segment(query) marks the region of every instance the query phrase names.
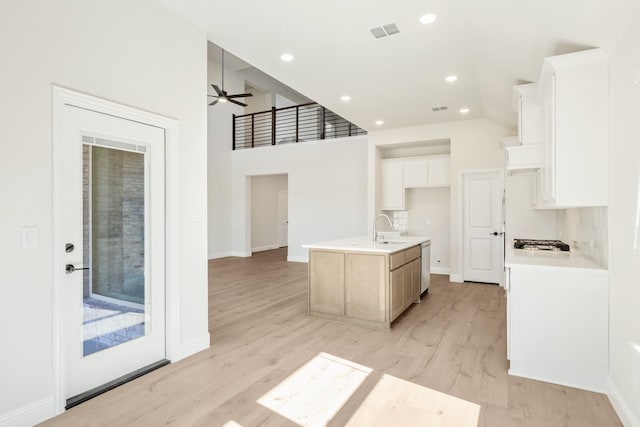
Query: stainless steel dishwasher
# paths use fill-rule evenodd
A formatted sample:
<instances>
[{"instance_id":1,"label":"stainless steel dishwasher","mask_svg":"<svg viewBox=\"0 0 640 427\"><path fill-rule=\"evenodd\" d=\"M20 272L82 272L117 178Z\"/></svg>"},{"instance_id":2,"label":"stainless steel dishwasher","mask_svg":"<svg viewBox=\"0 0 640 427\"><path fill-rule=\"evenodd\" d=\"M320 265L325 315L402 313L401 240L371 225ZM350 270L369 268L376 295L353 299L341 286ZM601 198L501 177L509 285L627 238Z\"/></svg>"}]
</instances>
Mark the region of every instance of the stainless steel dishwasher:
<instances>
[{"instance_id":1,"label":"stainless steel dishwasher","mask_svg":"<svg viewBox=\"0 0 640 427\"><path fill-rule=\"evenodd\" d=\"M430 248L431 242L427 241L421 244L421 256L422 260L421 269L421 294L427 292L429 288L430 284Z\"/></svg>"}]
</instances>

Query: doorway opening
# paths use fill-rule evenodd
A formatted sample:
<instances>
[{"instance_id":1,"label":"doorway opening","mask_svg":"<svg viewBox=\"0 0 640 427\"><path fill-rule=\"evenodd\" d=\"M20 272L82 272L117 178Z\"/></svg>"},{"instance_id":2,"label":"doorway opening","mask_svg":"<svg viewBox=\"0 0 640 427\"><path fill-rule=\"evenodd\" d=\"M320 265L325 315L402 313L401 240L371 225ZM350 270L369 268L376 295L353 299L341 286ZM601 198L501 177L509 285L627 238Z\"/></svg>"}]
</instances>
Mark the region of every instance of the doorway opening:
<instances>
[{"instance_id":1,"label":"doorway opening","mask_svg":"<svg viewBox=\"0 0 640 427\"><path fill-rule=\"evenodd\" d=\"M249 233L252 253L281 248L288 247L288 174L275 174L271 175L250 176L250 213L251 217Z\"/></svg>"}]
</instances>

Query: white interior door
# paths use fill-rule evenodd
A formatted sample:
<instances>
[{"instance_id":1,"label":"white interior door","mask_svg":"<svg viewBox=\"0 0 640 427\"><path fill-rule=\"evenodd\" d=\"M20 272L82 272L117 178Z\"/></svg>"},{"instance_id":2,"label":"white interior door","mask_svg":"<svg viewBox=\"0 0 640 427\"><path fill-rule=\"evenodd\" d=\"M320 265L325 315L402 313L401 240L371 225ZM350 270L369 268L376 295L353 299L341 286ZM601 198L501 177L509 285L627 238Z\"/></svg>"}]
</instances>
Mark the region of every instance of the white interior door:
<instances>
[{"instance_id":1,"label":"white interior door","mask_svg":"<svg viewBox=\"0 0 640 427\"><path fill-rule=\"evenodd\" d=\"M503 260L501 225L502 208L501 204L502 186L499 172L484 172L464 174L463 205L464 274L463 280L468 281L494 283L499 284L502 276Z\"/></svg>"},{"instance_id":2,"label":"white interior door","mask_svg":"<svg viewBox=\"0 0 640 427\"><path fill-rule=\"evenodd\" d=\"M278 206L277 210L278 220L277 218L278 226L278 246L283 247L288 246L288 191L278 191Z\"/></svg>"},{"instance_id":3,"label":"white interior door","mask_svg":"<svg viewBox=\"0 0 640 427\"><path fill-rule=\"evenodd\" d=\"M165 209L164 129L72 106L67 105L64 112L63 131L62 181L64 192L62 199L62 236L65 243L62 256L63 264L54 267L64 272L62 283L62 310L64 314L62 328L64 390L66 399L73 397L165 358Z\"/></svg>"}]
</instances>

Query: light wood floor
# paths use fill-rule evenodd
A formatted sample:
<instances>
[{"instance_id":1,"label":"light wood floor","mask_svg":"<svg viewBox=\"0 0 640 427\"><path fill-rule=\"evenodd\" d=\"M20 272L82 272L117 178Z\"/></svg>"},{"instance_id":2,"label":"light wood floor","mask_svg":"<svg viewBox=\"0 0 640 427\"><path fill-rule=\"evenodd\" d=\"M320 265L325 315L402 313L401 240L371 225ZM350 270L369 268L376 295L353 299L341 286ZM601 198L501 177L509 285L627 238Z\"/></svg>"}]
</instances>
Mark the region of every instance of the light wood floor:
<instances>
[{"instance_id":1,"label":"light wood floor","mask_svg":"<svg viewBox=\"0 0 640 427\"><path fill-rule=\"evenodd\" d=\"M391 332L374 331L359 327L307 318L307 264L286 263L286 251L281 249L254 254L252 258L226 258L209 262L209 321L212 344L211 348L179 362L169 365L74 408L44 424L48 426L220 426L232 420L244 427L296 425L255 402L308 361L323 352L372 368L372 372L332 420L330 425L343 426L385 373L481 405L479 426L621 426L606 396L507 375L505 328L505 301L502 289L494 285L449 283L446 276L433 275L431 289L421 304L414 304L394 324Z\"/></svg>"}]
</instances>

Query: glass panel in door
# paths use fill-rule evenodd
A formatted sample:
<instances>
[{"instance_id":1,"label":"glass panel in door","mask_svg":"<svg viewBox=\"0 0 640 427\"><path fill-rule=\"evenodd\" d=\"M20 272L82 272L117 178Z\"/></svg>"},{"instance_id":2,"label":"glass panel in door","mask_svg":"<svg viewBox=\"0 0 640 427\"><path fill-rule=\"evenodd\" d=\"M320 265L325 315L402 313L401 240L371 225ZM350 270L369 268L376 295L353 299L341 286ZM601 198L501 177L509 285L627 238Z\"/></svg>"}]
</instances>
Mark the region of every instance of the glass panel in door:
<instances>
[{"instance_id":1,"label":"glass panel in door","mask_svg":"<svg viewBox=\"0 0 640 427\"><path fill-rule=\"evenodd\" d=\"M132 145L133 150L120 149L129 145L85 136L83 146L83 263L90 268L83 271L83 357L125 342L139 338L150 332L145 322L145 310L148 293L145 278L146 250L146 187L145 153L136 151L136 146Z\"/></svg>"}]
</instances>

